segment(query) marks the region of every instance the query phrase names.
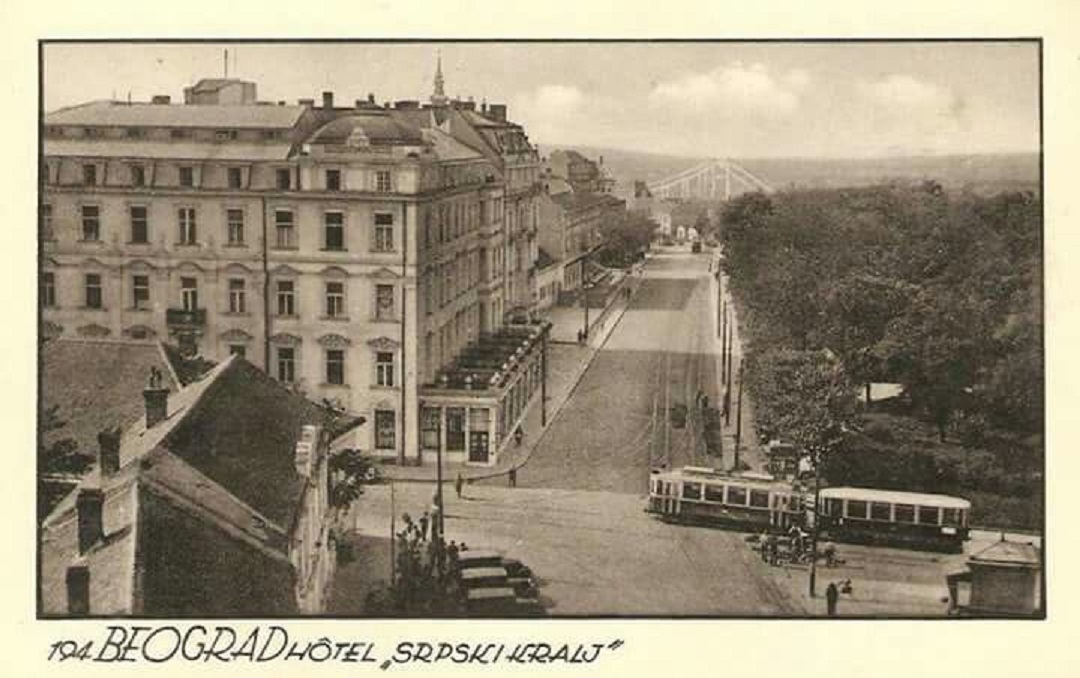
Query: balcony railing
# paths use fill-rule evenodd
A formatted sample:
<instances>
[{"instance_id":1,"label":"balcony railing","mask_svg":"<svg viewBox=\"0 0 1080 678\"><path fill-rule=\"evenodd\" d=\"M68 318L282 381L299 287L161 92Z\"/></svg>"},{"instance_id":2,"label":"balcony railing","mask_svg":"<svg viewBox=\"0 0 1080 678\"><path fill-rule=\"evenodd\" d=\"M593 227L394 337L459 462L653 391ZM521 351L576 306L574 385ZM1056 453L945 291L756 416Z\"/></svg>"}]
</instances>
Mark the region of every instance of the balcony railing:
<instances>
[{"instance_id":1,"label":"balcony railing","mask_svg":"<svg viewBox=\"0 0 1080 678\"><path fill-rule=\"evenodd\" d=\"M178 326L201 327L206 324L206 309L198 309L190 310L170 308L166 310L166 321L168 326Z\"/></svg>"}]
</instances>

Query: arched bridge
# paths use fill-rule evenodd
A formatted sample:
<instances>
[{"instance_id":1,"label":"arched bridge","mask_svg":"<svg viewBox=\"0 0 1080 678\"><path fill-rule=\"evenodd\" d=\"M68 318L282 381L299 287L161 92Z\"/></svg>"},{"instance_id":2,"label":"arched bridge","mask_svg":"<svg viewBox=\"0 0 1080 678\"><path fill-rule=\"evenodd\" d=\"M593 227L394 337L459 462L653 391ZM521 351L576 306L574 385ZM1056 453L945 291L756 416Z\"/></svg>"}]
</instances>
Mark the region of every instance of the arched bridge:
<instances>
[{"instance_id":1,"label":"arched bridge","mask_svg":"<svg viewBox=\"0 0 1080 678\"><path fill-rule=\"evenodd\" d=\"M774 191L771 185L739 165L728 160L716 159L706 161L681 172L661 180L648 183L648 189L652 196L663 199L720 199L727 200L741 193L756 191L770 193Z\"/></svg>"}]
</instances>

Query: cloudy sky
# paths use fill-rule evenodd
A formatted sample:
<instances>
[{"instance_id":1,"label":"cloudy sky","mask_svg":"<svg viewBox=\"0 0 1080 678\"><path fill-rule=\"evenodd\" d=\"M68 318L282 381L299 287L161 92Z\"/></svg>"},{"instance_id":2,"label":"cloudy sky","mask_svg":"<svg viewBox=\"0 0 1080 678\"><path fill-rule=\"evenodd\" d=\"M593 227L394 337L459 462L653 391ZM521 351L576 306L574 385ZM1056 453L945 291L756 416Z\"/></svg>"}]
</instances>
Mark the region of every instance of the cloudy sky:
<instances>
[{"instance_id":1,"label":"cloudy sky","mask_svg":"<svg viewBox=\"0 0 1080 678\"><path fill-rule=\"evenodd\" d=\"M542 147L569 144L616 147L678 155L733 157L855 157L935 153L1038 151L1038 52L1033 43L614 43L270 44L200 44L56 44L45 46L45 105L47 110L101 98L145 100L158 92L182 100L182 87L200 78L222 76L224 48L230 52L230 74L258 82L260 100L318 99L323 90L333 90L340 103L375 94L378 102L429 96L437 51L441 52L448 95L509 105L510 118L525 125L532 139Z\"/></svg>"}]
</instances>

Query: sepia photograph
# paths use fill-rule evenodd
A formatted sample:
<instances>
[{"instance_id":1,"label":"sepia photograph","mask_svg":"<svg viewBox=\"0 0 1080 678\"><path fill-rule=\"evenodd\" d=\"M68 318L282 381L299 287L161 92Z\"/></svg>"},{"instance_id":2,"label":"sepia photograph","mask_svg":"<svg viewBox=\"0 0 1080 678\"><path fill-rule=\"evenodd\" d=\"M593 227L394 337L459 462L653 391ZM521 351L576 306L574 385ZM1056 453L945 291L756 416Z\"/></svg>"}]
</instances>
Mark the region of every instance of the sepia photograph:
<instances>
[{"instance_id":1,"label":"sepia photograph","mask_svg":"<svg viewBox=\"0 0 1080 678\"><path fill-rule=\"evenodd\" d=\"M942 620L1046 618L1045 401L1042 50L1041 39L767 40L40 40L36 488L36 618L261 619L845 618Z\"/></svg>"}]
</instances>

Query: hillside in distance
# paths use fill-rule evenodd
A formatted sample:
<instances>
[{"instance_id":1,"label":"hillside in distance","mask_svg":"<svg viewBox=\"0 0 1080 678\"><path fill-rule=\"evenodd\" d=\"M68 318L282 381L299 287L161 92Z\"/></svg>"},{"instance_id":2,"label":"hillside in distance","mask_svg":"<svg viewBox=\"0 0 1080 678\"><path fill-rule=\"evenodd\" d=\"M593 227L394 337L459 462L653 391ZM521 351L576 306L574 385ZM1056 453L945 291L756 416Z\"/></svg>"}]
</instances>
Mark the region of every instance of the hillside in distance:
<instances>
[{"instance_id":1,"label":"hillside in distance","mask_svg":"<svg viewBox=\"0 0 1080 678\"><path fill-rule=\"evenodd\" d=\"M895 181L904 182L933 180L952 190L965 189L984 194L1015 190L1039 191L1039 155L1035 153L899 156L891 157L849 159L779 158L734 159L734 161L779 190L794 188L833 188L868 185ZM594 160L602 156L605 164L618 181L617 192L624 195L631 191L635 180L654 182L706 161L706 157L684 157L608 148L565 146L573 149ZM541 153L548 153L557 146L544 146Z\"/></svg>"}]
</instances>

